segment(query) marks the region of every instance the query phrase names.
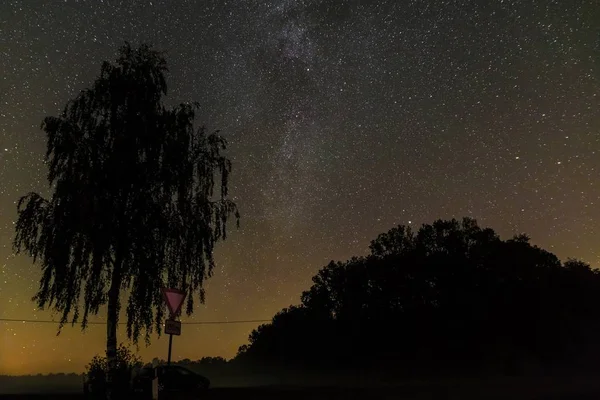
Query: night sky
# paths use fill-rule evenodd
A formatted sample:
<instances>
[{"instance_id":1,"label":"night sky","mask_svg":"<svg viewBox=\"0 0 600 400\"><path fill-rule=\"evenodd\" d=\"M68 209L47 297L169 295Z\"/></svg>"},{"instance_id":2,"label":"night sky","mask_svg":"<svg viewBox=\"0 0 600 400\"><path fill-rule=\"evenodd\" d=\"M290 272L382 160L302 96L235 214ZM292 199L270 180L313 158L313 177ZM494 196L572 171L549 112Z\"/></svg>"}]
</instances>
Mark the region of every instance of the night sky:
<instances>
[{"instance_id":1,"label":"night sky","mask_svg":"<svg viewBox=\"0 0 600 400\"><path fill-rule=\"evenodd\" d=\"M44 116L58 114L65 104L98 76L102 60L114 61L123 42L150 43L167 53L169 94L166 104L197 100L204 110L197 120L211 129L220 129L229 141L234 170L231 191L242 212L242 226L217 248L215 276L207 283L207 302L182 322L269 319L281 308L297 302L313 275L330 260L365 254L370 240L398 224L420 225L441 218L472 216L505 238L524 231L534 242L563 258L576 257L600 267L600 7L597 0L476 0L391 1L235 0L225 1L1 0L0 15L0 318L50 320L51 312L37 311L30 299L37 289L40 269L29 258L12 254L17 199L31 190L48 195L44 157L47 139L39 127ZM105 326L92 324L86 333L69 326L56 338L57 324L0 322L0 374L80 372L93 355L105 352ZM257 323L182 326L182 336L174 338L173 358L232 357ZM167 339L161 338L148 347L140 346L142 358L167 357ZM124 328L119 329L119 340L126 340Z\"/></svg>"}]
</instances>

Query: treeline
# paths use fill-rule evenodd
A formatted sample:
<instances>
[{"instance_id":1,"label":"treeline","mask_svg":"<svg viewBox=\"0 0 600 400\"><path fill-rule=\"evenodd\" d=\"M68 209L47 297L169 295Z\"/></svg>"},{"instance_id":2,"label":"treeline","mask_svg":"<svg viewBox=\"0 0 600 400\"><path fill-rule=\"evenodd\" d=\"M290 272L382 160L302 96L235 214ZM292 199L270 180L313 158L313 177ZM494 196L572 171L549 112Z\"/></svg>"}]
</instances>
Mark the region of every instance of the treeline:
<instances>
[{"instance_id":1,"label":"treeline","mask_svg":"<svg viewBox=\"0 0 600 400\"><path fill-rule=\"evenodd\" d=\"M80 378L85 374L83 373L73 373L75 372L68 373L64 373L60 372L62 373L51 373L45 374L39 373L35 374L15 375L0 375L0 378L10 378L19 377L42 378L47 377L50 378L62 378L64 377L71 378L75 377Z\"/></svg>"},{"instance_id":2,"label":"treeline","mask_svg":"<svg viewBox=\"0 0 600 400\"><path fill-rule=\"evenodd\" d=\"M221 367L227 365L228 361L224 358L219 356L214 357L209 356L196 360L192 360L187 358L180 360L172 360L171 363L173 365L177 365L189 367L195 367L193 366L204 367ZM145 364L149 366L155 363L159 365L166 365L167 361L163 359L154 358L151 363Z\"/></svg>"},{"instance_id":3,"label":"treeline","mask_svg":"<svg viewBox=\"0 0 600 400\"><path fill-rule=\"evenodd\" d=\"M234 362L290 366L303 368L391 370L408 375L442 375L472 373L517 374L549 371L555 368L592 368L599 353L597 344L600 333L600 274L586 263L571 259L563 263L552 253L530 244L528 236L522 235L503 241L492 229L479 227L475 220L466 218L461 220L439 220L414 232L409 227L399 226L381 235L371 242L369 255L342 262L331 262L314 276L312 287L302 294L300 305L288 307L275 315L271 323L262 325L250 334L248 344L240 347Z\"/></svg>"}]
</instances>

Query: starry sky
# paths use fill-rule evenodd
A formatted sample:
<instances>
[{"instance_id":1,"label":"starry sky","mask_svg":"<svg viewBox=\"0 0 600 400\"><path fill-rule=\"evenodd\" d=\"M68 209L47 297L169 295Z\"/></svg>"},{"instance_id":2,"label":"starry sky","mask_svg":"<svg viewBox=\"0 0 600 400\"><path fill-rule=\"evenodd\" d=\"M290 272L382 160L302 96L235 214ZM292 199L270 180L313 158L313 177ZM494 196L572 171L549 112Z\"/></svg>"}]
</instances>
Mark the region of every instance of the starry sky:
<instances>
[{"instance_id":1,"label":"starry sky","mask_svg":"<svg viewBox=\"0 0 600 400\"><path fill-rule=\"evenodd\" d=\"M600 9L596 0L414 0L408 1L308 0L139 0L1 0L0 7L0 318L50 320L52 313L36 310L30 299L37 289L39 270L26 256L14 256L11 248L18 197L32 190L48 194L43 158L47 141L39 127L44 116L55 115L83 88L91 86L104 60L113 61L122 42L147 43L167 52L169 94L165 104L196 100L203 106L198 121L226 135L234 168L230 191L242 212L242 226L217 248L215 276L207 282L207 300L187 322L269 319L280 308L296 303L313 275L329 261L365 254L370 240L398 224L420 225L441 218L470 216L506 237L526 231L535 243L565 259L574 256L600 267ZM81 371L93 355L105 351L105 326L93 325L85 332L69 326L57 337L55 323L0 322L0 374L15 374ZM182 336L174 338L173 357L197 359L204 356L232 357L256 323L183 325ZM166 357L168 339L164 337L139 350L142 358ZM125 330L119 329L119 338L125 341Z\"/></svg>"}]
</instances>

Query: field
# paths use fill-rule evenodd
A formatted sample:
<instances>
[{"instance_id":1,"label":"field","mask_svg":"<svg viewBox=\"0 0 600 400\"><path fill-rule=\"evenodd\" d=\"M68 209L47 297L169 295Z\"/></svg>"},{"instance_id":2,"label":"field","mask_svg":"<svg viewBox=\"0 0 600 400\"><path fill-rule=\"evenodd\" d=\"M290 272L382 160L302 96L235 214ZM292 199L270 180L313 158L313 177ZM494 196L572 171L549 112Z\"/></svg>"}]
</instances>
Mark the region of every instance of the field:
<instances>
[{"instance_id":1,"label":"field","mask_svg":"<svg viewBox=\"0 0 600 400\"><path fill-rule=\"evenodd\" d=\"M593 378L577 378L561 379L553 378L541 379L508 379L471 382L406 383L385 387L363 387L343 388L321 387L246 387L214 388L210 390L205 398L209 399L254 400L283 400L318 399L340 400L367 399L371 400L386 399L427 400L457 399L466 400L472 399L551 400L583 400L600 399L600 382ZM23 400L84 400L84 395L76 393L54 393L52 394L20 394L0 395L0 400L18 399Z\"/></svg>"}]
</instances>

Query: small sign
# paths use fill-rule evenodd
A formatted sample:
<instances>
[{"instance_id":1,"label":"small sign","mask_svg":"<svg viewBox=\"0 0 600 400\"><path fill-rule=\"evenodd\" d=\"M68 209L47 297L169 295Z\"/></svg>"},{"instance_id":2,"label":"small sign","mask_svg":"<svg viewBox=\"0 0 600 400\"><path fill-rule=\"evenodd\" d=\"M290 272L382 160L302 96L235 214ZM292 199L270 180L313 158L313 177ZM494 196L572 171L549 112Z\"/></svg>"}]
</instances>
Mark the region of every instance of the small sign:
<instances>
[{"instance_id":1,"label":"small sign","mask_svg":"<svg viewBox=\"0 0 600 400\"><path fill-rule=\"evenodd\" d=\"M185 297L185 293L179 290L170 288L162 288L162 293L168 308L171 314L171 317L174 317L178 315L180 311Z\"/></svg>"},{"instance_id":2,"label":"small sign","mask_svg":"<svg viewBox=\"0 0 600 400\"><path fill-rule=\"evenodd\" d=\"M181 323L182 322L169 319L167 319L165 323L165 332L166 334L177 335L177 336L181 335Z\"/></svg>"}]
</instances>

